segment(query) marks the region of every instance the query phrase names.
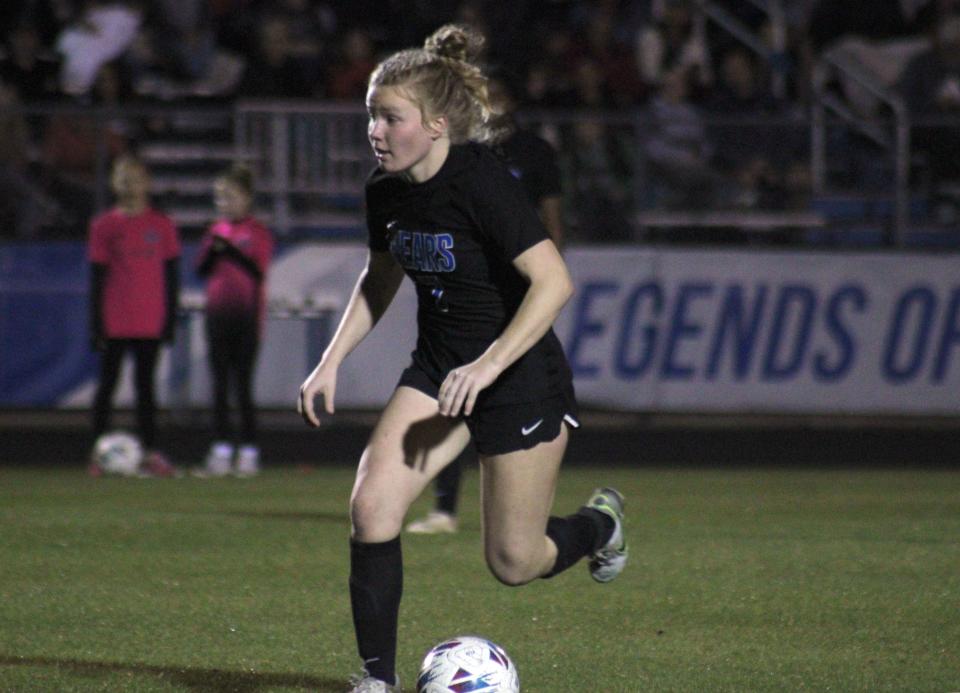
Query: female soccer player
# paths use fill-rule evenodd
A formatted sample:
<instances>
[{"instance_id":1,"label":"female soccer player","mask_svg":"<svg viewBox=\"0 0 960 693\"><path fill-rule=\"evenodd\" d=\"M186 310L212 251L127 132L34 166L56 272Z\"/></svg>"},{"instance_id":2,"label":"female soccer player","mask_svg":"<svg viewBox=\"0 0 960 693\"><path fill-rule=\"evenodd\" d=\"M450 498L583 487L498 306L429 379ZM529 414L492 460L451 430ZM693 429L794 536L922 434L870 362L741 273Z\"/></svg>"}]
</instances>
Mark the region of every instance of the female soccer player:
<instances>
[{"instance_id":1,"label":"female soccer player","mask_svg":"<svg viewBox=\"0 0 960 693\"><path fill-rule=\"evenodd\" d=\"M382 317L406 273L415 282L418 299L418 340L412 359L374 429L359 464L350 504L352 526L350 592L356 636L364 670L353 693L400 690L395 664L398 613L402 589L401 528L407 509L440 470L458 455L472 435L480 459L485 559L494 576L507 586L557 574L587 555L594 580L607 583L623 569L627 556L621 495L612 489L599 489L579 512L564 518L549 516L569 428L578 427L570 370L551 325L573 290L567 269L519 184L482 141L490 118L484 74L469 60L482 39L463 27L445 26L428 38L424 48L400 51L379 64L370 77L367 95L369 140L379 165L368 181L366 191L370 254L337 330L320 361L301 387L298 409L310 425L319 425L313 401L322 395L326 412L333 414L338 366Z\"/></svg>"},{"instance_id":2,"label":"female soccer player","mask_svg":"<svg viewBox=\"0 0 960 693\"><path fill-rule=\"evenodd\" d=\"M499 74L487 71L489 100L493 110L500 112L491 125L496 135L491 144L496 154L503 160L511 174L520 181L529 201L535 208L555 245L561 247L564 231L561 213L562 193L560 172L555 151L549 143L533 132L519 127L514 116L518 103L516 88L506 72L501 70ZM424 517L415 520L406 526L406 531L416 534L452 533L457 531L461 472L468 456L466 450L439 473L434 482L434 508Z\"/></svg>"},{"instance_id":3,"label":"female soccer player","mask_svg":"<svg viewBox=\"0 0 960 693\"><path fill-rule=\"evenodd\" d=\"M273 240L269 230L251 215L254 190L252 173L247 166L236 165L220 174L214 182L214 200L219 218L208 230L201 242L197 270L206 280L206 325L214 394L214 440L202 468L196 472L198 476L217 477L233 473L242 477L255 476L259 471L259 448L257 444L256 410L253 399L253 377L265 313L265 280L273 249ZM237 397L241 419L238 446L235 450L230 421L229 393L232 387Z\"/></svg>"},{"instance_id":4,"label":"female soccer player","mask_svg":"<svg viewBox=\"0 0 960 693\"><path fill-rule=\"evenodd\" d=\"M136 406L138 431L146 453L141 469L143 473L158 476L172 476L176 471L163 454L156 450L155 370L161 342L171 342L174 335L179 284L179 260L181 249L177 229L170 218L150 206L149 194L150 180L146 166L131 154L115 160L111 172L111 185L116 198L116 206L91 220L88 243L88 257L91 264L91 327L93 348L101 352L100 377L93 408L93 435L95 440L109 428L112 412L112 401L125 353L131 352L135 360ZM97 473L97 465L91 464L90 473Z\"/></svg>"}]
</instances>

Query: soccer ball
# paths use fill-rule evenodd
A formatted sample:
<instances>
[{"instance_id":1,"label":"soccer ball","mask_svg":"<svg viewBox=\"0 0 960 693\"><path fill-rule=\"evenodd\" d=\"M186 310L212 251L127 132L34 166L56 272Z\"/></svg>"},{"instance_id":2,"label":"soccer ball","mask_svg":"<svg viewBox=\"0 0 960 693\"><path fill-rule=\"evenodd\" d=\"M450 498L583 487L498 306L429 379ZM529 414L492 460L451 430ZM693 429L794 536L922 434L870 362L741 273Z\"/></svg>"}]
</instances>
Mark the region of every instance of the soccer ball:
<instances>
[{"instance_id":1,"label":"soccer ball","mask_svg":"<svg viewBox=\"0 0 960 693\"><path fill-rule=\"evenodd\" d=\"M132 476L138 473L143 457L143 450L140 442L134 435L121 431L102 434L96 441L93 454L93 461L103 473L124 476Z\"/></svg>"},{"instance_id":2,"label":"soccer ball","mask_svg":"<svg viewBox=\"0 0 960 693\"><path fill-rule=\"evenodd\" d=\"M520 689L517 670L510 658L500 646L484 638L475 636L458 636L438 644L429 651L423 660L417 682L416 693L457 693L461 692L518 693Z\"/></svg>"}]
</instances>

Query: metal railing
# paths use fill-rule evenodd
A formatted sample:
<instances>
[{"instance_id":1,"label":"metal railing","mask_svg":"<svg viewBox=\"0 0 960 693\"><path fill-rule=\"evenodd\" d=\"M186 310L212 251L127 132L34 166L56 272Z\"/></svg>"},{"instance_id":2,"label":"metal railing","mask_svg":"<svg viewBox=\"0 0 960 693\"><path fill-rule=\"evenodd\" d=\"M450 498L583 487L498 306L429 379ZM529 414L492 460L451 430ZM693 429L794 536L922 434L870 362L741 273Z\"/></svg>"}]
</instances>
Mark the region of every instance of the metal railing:
<instances>
[{"instance_id":1,"label":"metal railing","mask_svg":"<svg viewBox=\"0 0 960 693\"><path fill-rule=\"evenodd\" d=\"M521 125L535 130L556 148L563 179L566 221L572 242L739 238L773 236L802 243L833 242L850 228L870 226L890 232L865 244L909 245L916 227L931 224L921 203L928 191L910 180L910 120L901 102L889 94L882 95L893 120L853 120L825 87L839 64L823 64L818 104L810 117L800 111L777 117L719 118L700 111L695 125L705 147L699 171L673 166L677 161L657 159L661 137L685 136L669 130L675 123L646 108L630 112L534 111L521 113ZM220 108L191 109L171 107L92 108L49 106L0 111L0 117L24 118L32 135L26 173L57 210L44 216L43 235L78 237L85 233L87 218L110 203L108 176L112 137L118 128L127 134L126 146L138 148L152 170L156 200L188 233L201 231L212 218L211 184L215 172L237 160L248 161L257 174L258 210L282 238L329 237L331 231L362 239L362 186L374 163L366 139L366 115L360 105L306 102L242 102ZM859 128L878 143L869 163L893 180L888 189L870 193L887 201L883 204L863 204L864 188L859 172L841 176L847 149L829 145L832 132ZM51 166L46 153L48 132L55 118L70 126L89 121L90 157L85 171L77 172ZM794 176L794 189L771 191L769 178L744 185L743 171L719 163L724 152L748 159L764 151L772 156L781 183ZM0 202L10 202L11 195L0 195Z\"/></svg>"},{"instance_id":2,"label":"metal railing","mask_svg":"<svg viewBox=\"0 0 960 693\"><path fill-rule=\"evenodd\" d=\"M910 115L903 98L895 92L884 87L879 79L853 57L841 51L826 52L815 66L813 80L814 98L812 116L811 139L813 186L813 194L823 194L828 187L827 174L827 111L833 113L847 126L854 129L877 144L882 152L892 160L893 177L891 195L894 201L894 210L889 237L890 244L902 246L905 242L909 219L911 132ZM830 82L837 77L851 80L869 93L892 112L892 136L890 122L858 114L841 98L829 89Z\"/></svg>"},{"instance_id":3,"label":"metal railing","mask_svg":"<svg viewBox=\"0 0 960 693\"><path fill-rule=\"evenodd\" d=\"M301 102L269 102L243 101L236 105L234 139L237 157L248 159L256 171L259 190L270 198L273 224L283 232L298 224L350 223L356 219L356 208L339 214L309 212L324 206L307 202L307 210L295 210L297 198L321 198L334 207L356 207L366 178L373 165L366 137L365 111L362 106L335 103Z\"/></svg>"},{"instance_id":4,"label":"metal railing","mask_svg":"<svg viewBox=\"0 0 960 693\"><path fill-rule=\"evenodd\" d=\"M705 150L700 171L674 171L681 180L670 180L664 162L657 163L647 154L667 123L656 121L647 111L619 112L551 111L523 112L520 124L537 132L556 148L564 184L568 224L582 240L633 240L646 229L736 224L738 212L745 227L753 229L788 227L806 228L822 225L822 220L804 208L762 210L762 222L749 214L757 209L731 196L729 180L721 170L713 168ZM261 190L268 198L274 226L282 232L314 223L337 223L356 215L363 184L374 164L366 138L366 114L361 107L327 104L245 102L238 105L234 144L239 156L248 157L256 166ZM749 128L789 131L793 134L771 145L776 149L786 138L807 148L807 120L790 116L774 118L703 118L699 125L704 143L731 130ZM604 225L602 234L585 227L590 224ZM808 164L809 154L802 152L803 166ZM336 212L337 202L349 207ZM711 217L711 211L723 212L720 217ZM751 134L738 139L757 140ZM688 184L697 188L677 191Z\"/></svg>"}]
</instances>

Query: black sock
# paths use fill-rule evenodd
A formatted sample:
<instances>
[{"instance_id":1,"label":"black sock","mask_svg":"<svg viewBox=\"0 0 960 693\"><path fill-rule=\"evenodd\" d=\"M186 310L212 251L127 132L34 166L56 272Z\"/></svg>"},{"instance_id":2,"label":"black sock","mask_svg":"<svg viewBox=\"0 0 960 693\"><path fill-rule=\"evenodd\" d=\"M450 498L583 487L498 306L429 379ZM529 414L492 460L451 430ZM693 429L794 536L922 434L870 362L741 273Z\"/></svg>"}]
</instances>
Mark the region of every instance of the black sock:
<instances>
[{"instance_id":1,"label":"black sock","mask_svg":"<svg viewBox=\"0 0 960 693\"><path fill-rule=\"evenodd\" d=\"M575 514L563 518L549 517L546 533L558 548L558 554L554 565L544 578L552 577L562 572L573 565L582 558L593 553L608 541L614 528L614 521L605 514L591 508L583 507Z\"/></svg>"},{"instance_id":2,"label":"black sock","mask_svg":"<svg viewBox=\"0 0 960 693\"><path fill-rule=\"evenodd\" d=\"M395 681L395 668L398 616L403 584L402 556L400 537L381 543L363 543L351 540L350 596L358 650L368 674L392 685Z\"/></svg>"}]
</instances>

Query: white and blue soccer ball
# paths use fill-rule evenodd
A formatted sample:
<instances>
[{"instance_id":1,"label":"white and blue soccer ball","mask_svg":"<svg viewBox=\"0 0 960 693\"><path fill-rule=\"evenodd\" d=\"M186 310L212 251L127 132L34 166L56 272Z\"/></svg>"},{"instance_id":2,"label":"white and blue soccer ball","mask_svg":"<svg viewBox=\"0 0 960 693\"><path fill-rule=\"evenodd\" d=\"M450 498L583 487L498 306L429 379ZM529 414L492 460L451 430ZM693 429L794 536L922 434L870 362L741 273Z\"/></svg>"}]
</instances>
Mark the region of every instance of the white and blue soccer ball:
<instances>
[{"instance_id":1,"label":"white and blue soccer ball","mask_svg":"<svg viewBox=\"0 0 960 693\"><path fill-rule=\"evenodd\" d=\"M518 673L515 665L502 647L484 638L475 636L459 636L445 641L432 648L424 658L417 681L416 693L518 693L520 689Z\"/></svg>"},{"instance_id":2,"label":"white and blue soccer ball","mask_svg":"<svg viewBox=\"0 0 960 693\"><path fill-rule=\"evenodd\" d=\"M123 431L116 431L103 434L96 440L93 453L93 461L104 473L122 476L133 476L138 473L143 457L143 449L138 437Z\"/></svg>"}]
</instances>

